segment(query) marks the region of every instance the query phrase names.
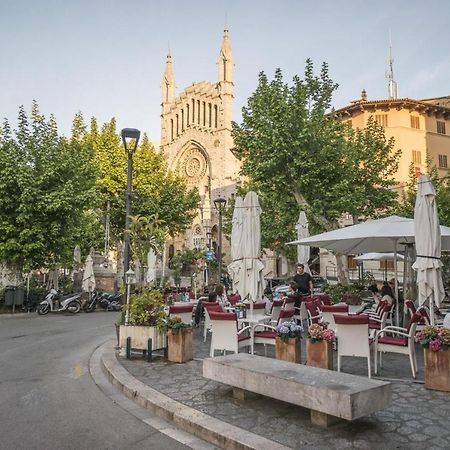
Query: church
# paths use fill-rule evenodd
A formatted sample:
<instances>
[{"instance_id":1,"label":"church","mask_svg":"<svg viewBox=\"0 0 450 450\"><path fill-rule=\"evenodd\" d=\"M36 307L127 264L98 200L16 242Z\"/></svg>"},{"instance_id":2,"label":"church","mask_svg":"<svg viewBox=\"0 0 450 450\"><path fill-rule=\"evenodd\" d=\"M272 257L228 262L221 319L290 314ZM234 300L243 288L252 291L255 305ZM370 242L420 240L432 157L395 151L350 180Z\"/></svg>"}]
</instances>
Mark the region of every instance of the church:
<instances>
[{"instance_id":1,"label":"church","mask_svg":"<svg viewBox=\"0 0 450 450\"><path fill-rule=\"evenodd\" d=\"M205 248L208 243L207 233L212 233L211 243L214 247L218 241L218 213L214 207L214 200L218 198L230 199L235 194L240 182L239 178L240 162L232 153L233 142L231 134L234 91L233 75L234 64L228 28L225 27L217 64L218 68L218 78L216 82L202 81L193 83L177 95L171 53L168 53L161 86L162 95L161 128L161 138L160 149L165 155L170 169L178 172L186 181L189 187L197 187L201 198L198 213L191 226L183 236L179 236L168 242L168 259L172 257L177 250L199 248ZM223 247L225 254L229 254L229 244L224 238Z\"/></svg>"}]
</instances>

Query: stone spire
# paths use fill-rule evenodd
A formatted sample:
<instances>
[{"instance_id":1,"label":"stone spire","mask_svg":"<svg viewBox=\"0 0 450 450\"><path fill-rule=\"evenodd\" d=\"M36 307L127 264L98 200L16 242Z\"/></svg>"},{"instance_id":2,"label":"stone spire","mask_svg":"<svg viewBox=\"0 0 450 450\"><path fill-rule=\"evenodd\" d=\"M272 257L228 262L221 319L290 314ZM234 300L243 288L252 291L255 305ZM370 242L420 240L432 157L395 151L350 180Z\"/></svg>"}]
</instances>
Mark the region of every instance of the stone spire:
<instances>
[{"instance_id":1,"label":"stone spire","mask_svg":"<svg viewBox=\"0 0 450 450\"><path fill-rule=\"evenodd\" d=\"M218 62L219 75L217 89L222 102L222 117L220 121L219 129L226 129L231 131L231 124L234 94L233 96L234 89L233 76L234 62L231 48L229 40L229 33L228 26L225 24L222 46L221 47Z\"/></svg>"},{"instance_id":2,"label":"stone spire","mask_svg":"<svg viewBox=\"0 0 450 450\"><path fill-rule=\"evenodd\" d=\"M222 45L220 51L218 62L219 72L219 84L224 82L233 84L233 68L234 64L233 59L232 52L229 40L229 32L228 27L229 26L225 25Z\"/></svg>"},{"instance_id":3,"label":"stone spire","mask_svg":"<svg viewBox=\"0 0 450 450\"><path fill-rule=\"evenodd\" d=\"M165 70L162 81L161 89L162 91L162 105L164 111L164 106L173 102L175 97L175 81L172 68L172 58L170 52L170 48L167 55Z\"/></svg>"}]
</instances>

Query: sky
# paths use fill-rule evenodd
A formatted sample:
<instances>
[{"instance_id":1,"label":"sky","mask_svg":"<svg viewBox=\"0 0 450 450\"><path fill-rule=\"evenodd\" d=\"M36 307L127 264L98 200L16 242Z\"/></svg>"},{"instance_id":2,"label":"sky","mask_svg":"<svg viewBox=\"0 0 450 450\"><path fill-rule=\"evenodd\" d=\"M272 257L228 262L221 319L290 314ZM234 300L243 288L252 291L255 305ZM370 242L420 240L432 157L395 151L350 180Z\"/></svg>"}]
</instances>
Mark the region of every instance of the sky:
<instances>
[{"instance_id":1,"label":"sky","mask_svg":"<svg viewBox=\"0 0 450 450\"><path fill-rule=\"evenodd\" d=\"M394 62L394 77L398 84L399 97L418 99L450 95L450 3L446 0L376 0L230 0L226 1L204 0L0 0L0 118L7 118L15 128L19 106L23 105L29 111L34 98L45 116L55 114L61 134L69 135L73 116L81 110L87 122L93 115L101 124L116 117L118 129L125 127L138 128L156 143L160 138L160 87L169 45L178 93L195 81L217 81L217 62L225 23L227 23L235 62L235 91L234 120L240 122L242 108L256 88L258 73L264 71L271 79L276 68L281 68L288 83L294 75L303 73L306 59L311 57L318 72L323 61L328 62L331 78L340 85L334 96L333 105L339 108L360 97L362 89L366 89L369 99L387 98L386 72L391 34Z\"/></svg>"}]
</instances>

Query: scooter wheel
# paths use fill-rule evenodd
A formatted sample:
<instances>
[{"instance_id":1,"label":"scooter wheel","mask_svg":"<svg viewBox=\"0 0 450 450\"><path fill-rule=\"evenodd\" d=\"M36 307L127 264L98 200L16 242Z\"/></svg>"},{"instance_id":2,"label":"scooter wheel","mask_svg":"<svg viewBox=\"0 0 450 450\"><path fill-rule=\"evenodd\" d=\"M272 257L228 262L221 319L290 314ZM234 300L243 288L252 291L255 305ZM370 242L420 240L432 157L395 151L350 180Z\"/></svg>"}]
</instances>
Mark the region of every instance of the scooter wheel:
<instances>
[{"instance_id":1,"label":"scooter wheel","mask_svg":"<svg viewBox=\"0 0 450 450\"><path fill-rule=\"evenodd\" d=\"M77 301L73 301L69 303L67 307L68 312L75 314L79 312L81 308L81 307L80 303L76 302Z\"/></svg>"},{"instance_id":2,"label":"scooter wheel","mask_svg":"<svg viewBox=\"0 0 450 450\"><path fill-rule=\"evenodd\" d=\"M44 315L48 314L48 313L50 309L48 304L42 304L44 305L39 305L37 309L37 313L40 315Z\"/></svg>"}]
</instances>

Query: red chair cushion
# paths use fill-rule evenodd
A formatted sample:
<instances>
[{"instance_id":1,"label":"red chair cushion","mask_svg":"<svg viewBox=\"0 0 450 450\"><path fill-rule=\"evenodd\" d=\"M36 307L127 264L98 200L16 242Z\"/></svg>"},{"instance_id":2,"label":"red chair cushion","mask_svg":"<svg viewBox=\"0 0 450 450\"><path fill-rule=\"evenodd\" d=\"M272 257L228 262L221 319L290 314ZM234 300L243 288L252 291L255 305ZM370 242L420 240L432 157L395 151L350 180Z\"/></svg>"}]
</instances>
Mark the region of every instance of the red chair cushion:
<instances>
[{"instance_id":1,"label":"red chair cushion","mask_svg":"<svg viewBox=\"0 0 450 450\"><path fill-rule=\"evenodd\" d=\"M211 309L207 309L211 320L227 320L236 321L236 314L234 313L229 313L212 311Z\"/></svg>"},{"instance_id":2,"label":"red chair cushion","mask_svg":"<svg viewBox=\"0 0 450 450\"><path fill-rule=\"evenodd\" d=\"M340 314L334 314L333 316L336 324L361 325L370 323L369 322L369 316L365 314L357 315L353 315L349 316Z\"/></svg>"},{"instance_id":3,"label":"red chair cushion","mask_svg":"<svg viewBox=\"0 0 450 450\"><path fill-rule=\"evenodd\" d=\"M264 309L265 307L265 303L263 303L257 302L259 303L254 303L253 305L253 309ZM251 308L249 305L248 309L250 310Z\"/></svg>"},{"instance_id":4,"label":"red chair cushion","mask_svg":"<svg viewBox=\"0 0 450 450\"><path fill-rule=\"evenodd\" d=\"M169 308L169 314L184 313L192 312L194 304L187 304L185 305L171 305Z\"/></svg>"},{"instance_id":5,"label":"red chair cushion","mask_svg":"<svg viewBox=\"0 0 450 450\"><path fill-rule=\"evenodd\" d=\"M242 297L238 294L236 294L228 296L228 301L229 301L231 305L236 305L234 304L238 303L241 298Z\"/></svg>"},{"instance_id":6,"label":"red chair cushion","mask_svg":"<svg viewBox=\"0 0 450 450\"><path fill-rule=\"evenodd\" d=\"M274 306L278 306L278 307L282 306L284 301L282 300L274 300L272 303L273 308Z\"/></svg>"},{"instance_id":7,"label":"red chair cushion","mask_svg":"<svg viewBox=\"0 0 450 450\"><path fill-rule=\"evenodd\" d=\"M380 330L381 328L381 324L378 322L374 321L370 319L369 320L369 328L372 329Z\"/></svg>"},{"instance_id":8,"label":"red chair cushion","mask_svg":"<svg viewBox=\"0 0 450 450\"><path fill-rule=\"evenodd\" d=\"M348 305L327 305L323 304L321 310L322 308L322 312L329 312L344 313L348 312Z\"/></svg>"},{"instance_id":9,"label":"red chair cushion","mask_svg":"<svg viewBox=\"0 0 450 450\"><path fill-rule=\"evenodd\" d=\"M240 335L238 337L238 342L240 342L250 339L250 336Z\"/></svg>"},{"instance_id":10,"label":"red chair cushion","mask_svg":"<svg viewBox=\"0 0 450 450\"><path fill-rule=\"evenodd\" d=\"M265 330L263 331L255 332L255 337L264 338L268 338L275 339L277 335L278 334L274 331L269 330Z\"/></svg>"},{"instance_id":11,"label":"red chair cushion","mask_svg":"<svg viewBox=\"0 0 450 450\"><path fill-rule=\"evenodd\" d=\"M400 346L406 347L408 344L408 339L404 337L384 336L378 338L378 343Z\"/></svg>"},{"instance_id":12,"label":"red chair cushion","mask_svg":"<svg viewBox=\"0 0 450 450\"><path fill-rule=\"evenodd\" d=\"M291 309L289 310L281 310L280 312L279 319L281 319L292 318L295 314L296 310L295 309Z\"/></svg>"}]
</instances>

